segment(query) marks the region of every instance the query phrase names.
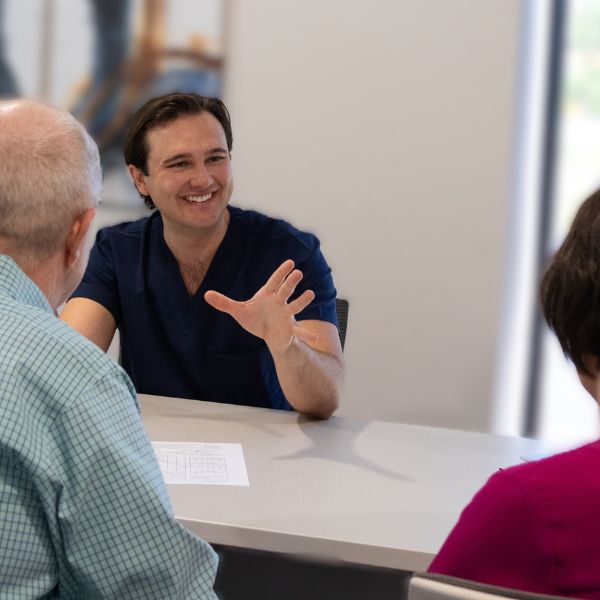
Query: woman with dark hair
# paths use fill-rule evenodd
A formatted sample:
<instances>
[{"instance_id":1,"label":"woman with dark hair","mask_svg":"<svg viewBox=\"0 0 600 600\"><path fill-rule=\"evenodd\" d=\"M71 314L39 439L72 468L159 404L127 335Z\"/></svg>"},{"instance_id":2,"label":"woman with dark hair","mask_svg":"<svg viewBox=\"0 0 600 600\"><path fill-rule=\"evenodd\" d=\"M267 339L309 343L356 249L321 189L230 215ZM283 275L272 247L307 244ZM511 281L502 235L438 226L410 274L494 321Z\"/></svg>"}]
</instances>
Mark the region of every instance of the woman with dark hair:
<instances>
[{"instance_id":1,"label":"woman with dark hair","mask_svg":"<svg viewBox=\"0 0 600 600\"><path fill-rule=\"evenodd\" d=\"M600 440L574 450L500 471L492 476L467 507L428 570L476 581L536 592L581 598L600 598ZM583 203L563 244L551 261L541 284L541 303L545 319L556 335L565 354L575 365L582 384L596 402L600 402L600 190Z\"/></svg>"}]
</instances>

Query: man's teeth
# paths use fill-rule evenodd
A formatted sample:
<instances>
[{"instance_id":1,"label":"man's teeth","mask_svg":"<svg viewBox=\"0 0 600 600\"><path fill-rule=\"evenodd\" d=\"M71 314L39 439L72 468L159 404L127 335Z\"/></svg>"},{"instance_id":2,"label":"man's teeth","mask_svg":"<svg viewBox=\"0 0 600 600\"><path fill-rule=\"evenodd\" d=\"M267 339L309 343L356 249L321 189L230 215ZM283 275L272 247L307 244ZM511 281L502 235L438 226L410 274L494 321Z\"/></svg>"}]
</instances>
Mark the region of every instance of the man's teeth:
<instances>
[{"instance_id":1,"label":"man's teeth","mask_svg":"<svg viewBox=\"0 0 600 600\"><path fill-rule=\"evenodd\" d=\"M196 196L187 196L187 200L194 202L204 202L210 199L212 195L212 193L207 193L207 194L199 196L195 195Z\"/></svg>"}]
</instances>

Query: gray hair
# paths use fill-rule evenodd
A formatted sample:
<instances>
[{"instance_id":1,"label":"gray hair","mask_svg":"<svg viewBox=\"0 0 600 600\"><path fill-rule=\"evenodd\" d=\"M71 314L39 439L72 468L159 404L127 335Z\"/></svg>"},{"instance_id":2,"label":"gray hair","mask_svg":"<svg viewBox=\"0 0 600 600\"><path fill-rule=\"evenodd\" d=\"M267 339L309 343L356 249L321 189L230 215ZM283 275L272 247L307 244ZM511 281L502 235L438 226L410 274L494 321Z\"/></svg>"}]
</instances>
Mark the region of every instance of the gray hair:
<instances>
[{"instance_id":1,"label":"gray hair","mask_svg":"<svg viewBox=\"0 0 600 600\"><path fill-rule=\"evenodd\" d=\"M102 179L98 148L84 128L69 114L33 101L19 100L0 102L0 238L16 252L36 256L46 256L59 249L68 234L75 218L89 208L96 206L100 200Z\"/></svg>"}]
</instances>

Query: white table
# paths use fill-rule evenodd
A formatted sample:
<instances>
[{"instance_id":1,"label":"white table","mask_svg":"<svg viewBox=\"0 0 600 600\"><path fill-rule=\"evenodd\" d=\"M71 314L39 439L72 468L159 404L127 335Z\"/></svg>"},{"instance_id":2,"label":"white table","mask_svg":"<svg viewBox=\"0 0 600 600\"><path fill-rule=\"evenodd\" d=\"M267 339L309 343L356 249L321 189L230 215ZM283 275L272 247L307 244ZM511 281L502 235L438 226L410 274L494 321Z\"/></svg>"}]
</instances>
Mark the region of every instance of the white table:
<instances>
[{"instance_id":1,"label":"white table","mask_svg":"<svg viewBox=\"0 0 600 600\"><path fill-rule=\"evenodd\" d=\"M529 439L504 437L437 428L333 417L326 421L309 420L296 413L153 396L140 395L144 425L152 441L236 442L242 445L251 486L170 485L169 491L177 519L187 528L214 544L337 559L367 565L414 571L426 568L472 495L493 472L541 451L540 443Z\"/></svg>"}]
</instances>

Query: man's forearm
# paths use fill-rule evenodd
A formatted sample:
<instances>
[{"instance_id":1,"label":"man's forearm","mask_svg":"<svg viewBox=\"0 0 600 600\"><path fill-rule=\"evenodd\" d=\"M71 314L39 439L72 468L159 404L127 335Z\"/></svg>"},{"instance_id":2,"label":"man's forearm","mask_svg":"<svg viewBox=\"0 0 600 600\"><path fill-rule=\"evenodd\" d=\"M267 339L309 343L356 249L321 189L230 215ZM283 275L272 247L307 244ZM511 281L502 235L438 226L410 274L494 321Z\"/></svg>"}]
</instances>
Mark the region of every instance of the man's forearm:
<instances>
[{"instance_id":1,"label":"man's forearm","mask_svg":"<svg viewBox=\"0 0 600 600\"><path fill-rule=\"evenodd\" d=\"M343 365L341 359L333 355L315 350L304 342L295 338L290 346L281 352L272 352L273 357L280 385L287 400L294 409L303 414L320 418L328 418L337 408L340 401L343 376Z\"/></svg>"}]
</instances>

